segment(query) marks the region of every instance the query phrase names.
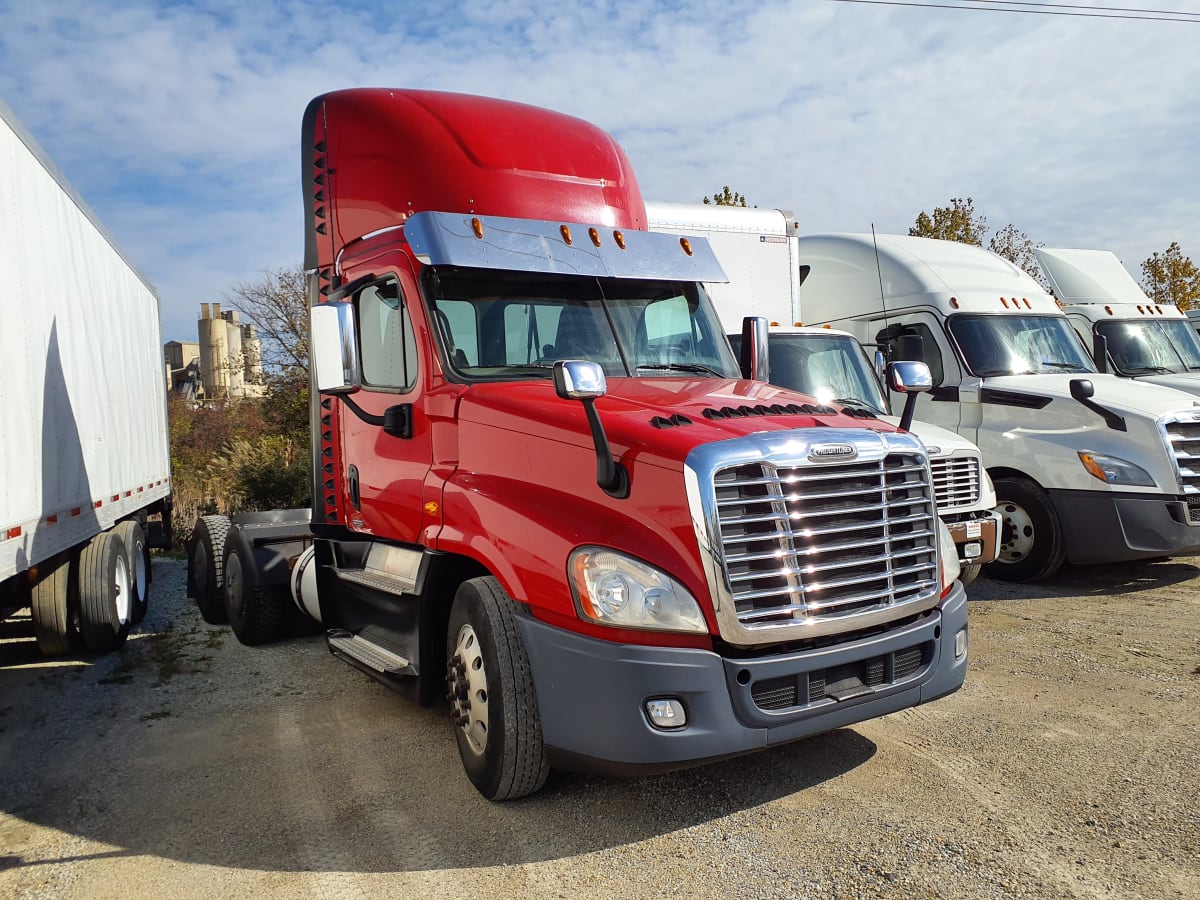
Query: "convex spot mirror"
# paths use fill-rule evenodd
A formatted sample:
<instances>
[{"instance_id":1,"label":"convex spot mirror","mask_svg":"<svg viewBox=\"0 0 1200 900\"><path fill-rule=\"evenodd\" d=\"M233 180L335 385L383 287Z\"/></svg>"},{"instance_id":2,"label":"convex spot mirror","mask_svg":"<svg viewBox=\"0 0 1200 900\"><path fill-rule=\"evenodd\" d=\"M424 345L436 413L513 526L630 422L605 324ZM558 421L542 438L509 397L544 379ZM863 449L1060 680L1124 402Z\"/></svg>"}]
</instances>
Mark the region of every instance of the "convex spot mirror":
<instances>
[{"instance_id":1,"label":"convex spot mirror","mask_svg":"<svg viewBox=\"0 0 1200 900\"><path fill-rule=\"evenodd\" d=\"M917 393L930 391L933 386L933 379L928 365L924 362L910 361L897 361L888 365L888 386L897 393Z\"/></svg>"},{"instance_id":2,"label":"convex spot mirror","mask_svg":"<svg viewBox=\"0 0 1200 900\"><path fill-rule=\"evenodd\" d=\"M553 375L556 392L561 398L574 400L593 399L604 396L607 392L606 377L602 367L594 362L582 360L561 360L554 363Z\"/></svg>"}]
</instances>

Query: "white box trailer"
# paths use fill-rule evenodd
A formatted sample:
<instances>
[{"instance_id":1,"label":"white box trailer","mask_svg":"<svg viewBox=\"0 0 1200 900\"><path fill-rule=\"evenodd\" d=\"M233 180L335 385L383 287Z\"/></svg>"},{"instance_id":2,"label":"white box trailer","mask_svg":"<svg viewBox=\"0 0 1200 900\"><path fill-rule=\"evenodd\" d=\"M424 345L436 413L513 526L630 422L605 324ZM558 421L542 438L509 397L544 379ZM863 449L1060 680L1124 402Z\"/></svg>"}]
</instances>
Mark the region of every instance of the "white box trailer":
<instances>
[{"instance_id":1,"label":"white box trailer","mask_svg":"<svg viewBox=\"0 0 1200 900\"><path fill-rule=\"evenodd\" d=\"M5 104L0 102L0 270L5 273L0 313L0 403L6 422L0 465L0 615L7 616L28 606L39 645L48 656L84 648L97 652L116 648L144 613L149 580L148 545L169 542L170 482L165 382L157 294L128 261L92 213Z\"/></svg>"},{"instance_id":2,"label":"white box trailer","mask_svg":"<svg viewBox=\"0 0 1200 900\"><path fill-rule=\"evenodd\" d=\"M661 202L646 203L649 229L704 237L709 241L729 280L705 286L732 341L739 342L742 319L747 316L767 317L770 382L811 395L821 401L862 409L895 425L890 399L857 338L846 331L804 326L799 292L808 270L800 260L798 230L793 214L785 210ZM985 565L997 560L1000 517L993 509L998 501L977 446L951 430L915 420L910 428L926 446L933 475L939 515L949 529L957 547L964 586L970 584Z\"/></svg>"}]
</instances>

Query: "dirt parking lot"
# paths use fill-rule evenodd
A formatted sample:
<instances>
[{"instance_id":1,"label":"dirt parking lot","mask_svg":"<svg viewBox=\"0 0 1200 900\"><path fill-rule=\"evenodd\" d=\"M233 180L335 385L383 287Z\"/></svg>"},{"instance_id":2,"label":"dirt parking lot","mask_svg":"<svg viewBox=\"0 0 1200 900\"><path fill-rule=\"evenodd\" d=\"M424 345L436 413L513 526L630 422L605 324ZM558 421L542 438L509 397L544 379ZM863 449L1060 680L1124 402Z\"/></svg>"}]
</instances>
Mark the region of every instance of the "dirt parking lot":
<instances>
[{"instance_id":1,"label":"dirt parking lot","mask_svg":"<svg viewBox=\"0 0 1200 900\"><path fill-rule=\"evenodd\" d=\"M445 713L418 707L332 658L315 636L258 649L241 647L226 629L205 625L184 595L184 563L156 559L151 614L121 653L104 659L40 660L25 622L5 623L0 641L0 896L25 897L579 897L1200 897L1200 559L1066 571L1047 585L1015 586L980 579L971 589L971 665L965 689L942 701L772 751L669 776L623 781L555 773L541 794L506 805L482 801L462 774Z\"/></svg>"}]
</instances>

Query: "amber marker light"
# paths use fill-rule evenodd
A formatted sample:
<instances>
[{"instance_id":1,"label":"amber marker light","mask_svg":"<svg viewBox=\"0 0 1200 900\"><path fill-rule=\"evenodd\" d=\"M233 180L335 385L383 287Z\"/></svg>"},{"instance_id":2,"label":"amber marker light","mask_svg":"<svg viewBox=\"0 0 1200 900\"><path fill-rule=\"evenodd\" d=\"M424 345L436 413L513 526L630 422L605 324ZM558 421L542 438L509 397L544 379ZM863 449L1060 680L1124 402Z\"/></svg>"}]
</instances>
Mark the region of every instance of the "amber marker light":
<instances>
[{"instance_id":1,"label":"amber marker light","mask_svg":"<svg viewBox=\"0 0 1200 900\"><path fill-rule=\"evenodd\" d=\"M687 238L681 237L680 240L680 245L683 250L689 257L693 255L693 251L690 242Z\"/></svg>"},{"instance_id":2,"label":"amber marker light","mask_svg":"<svg viewBox=\"0 0 1200 900\"><path fill-rule=\"evenodd\" d=\"M1000 298L1002 304L1006 309L1010 307L1009 306L1007 299L1003 297Z\"/></svg>"},{"instance_id":3,"label":"amber marker light","mask_svg":"<svg viewBox=\"0 0 1200 900\"><path fill-rule=\"evenodd\" d=\"M1105 306L1105 310L1107 314L1112 315L1113 313L1111 306Z\"/></svg>"},{"instance_id":4,"label":"amber marker light","mask_svg":"<svg viewBox=\"0 0 1200 900\"><path fill-rule=\"evenodd\" d=\"M483 225L480 219L476 217L472 219L472 229L477 239L483 239Z\"/></svg>"},{"instance_id":5,"label":"amber marker light","mask_svg":"<svg viewBox=\"0 0 1200 900\"><path fill-rule=\"evenodd\" d=\"M599 247L601 246L601 239L598 230L591 226L588 230L589 236L594 246Z\"/></svg>"},{"instance_id":6,"label":"amber marker light","mask_svg":"<svg viewBox=\"0 0 1200 900\"><path fill-rule=\"evenodd\" d=\"M565 244L569 246L573 244L573 240L570 229L566 224L560 226L560 233Z\"/></svg>"},{"instance_id":7,"label":"amber marker light","mask_svg":"<svg viewBox=\"0 0 1200 900\"><path fill-rule=\"evenodd\" d=\"M1103 470L1095 460L1091 454L1080 450L1077 454L1085 468L1091 475L1104 482L1109 481Z\"/></svg>"},{"instance_id":8,"label":"amber marker light","mask_svg":"<svg viewBox=\"0 0 1200 900\"><path fill-rule=\"evenodd\" d=\"M427 514L434 515L439 511L438 503L434 501L431 501L424 504L424 509Z\"/></svg>"},{"instance_id":9,"label":"amber marker light","mask_svg":"<svg viewBox=\"0 0 1200 900\"><path fill-rule=\"evenodd\" d=\"M955 297L951 297L949 301L949 305L954 309L958 309L960 306L959 300Z\"/></svg>"},{"instance_id":10,"label":"amber marker light","mask_svg":"<svg viewBox=\"0 0 1200 900\"><path fill-rule=\"evenodd\" d=\"M626 250L626 244L624 236L621 231L618 230L613 232L614 240L618 247L622 250Z\"/></svg>"}]
</instances>

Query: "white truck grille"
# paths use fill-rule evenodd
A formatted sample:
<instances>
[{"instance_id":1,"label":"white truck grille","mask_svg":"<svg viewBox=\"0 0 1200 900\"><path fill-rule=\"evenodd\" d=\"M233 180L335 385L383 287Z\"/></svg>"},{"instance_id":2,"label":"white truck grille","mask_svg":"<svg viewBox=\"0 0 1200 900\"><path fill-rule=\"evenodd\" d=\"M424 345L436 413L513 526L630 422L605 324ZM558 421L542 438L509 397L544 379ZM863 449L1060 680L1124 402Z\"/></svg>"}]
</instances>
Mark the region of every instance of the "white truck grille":
<instances>
[{"instance_id":1,"label":"white truck grille","mask_svg":"<svg viewBox=\"0 0 1200 900\"><path fill-rule=\"evenodd\" d=\"M981 496L981 485L980 462L977 458L967 457L931 457L930 462L935 496L939 510L943 512L951 512L964 508L971 508L978 504Z\"/></svg>"},{"instance_id":2,"label":"white truck grille","mask_svg":"<svg viewBox=\"0 0 1200 900\"><path fill-rule=\"evenodd\" d=\"M1193 421L1194 417L1191 413L1184 416L1168 416L1159 420L1159 426L1173 460L1182 490L1187 496L1200 495L1200 421Z\"/></svg>"}]
</instances>

